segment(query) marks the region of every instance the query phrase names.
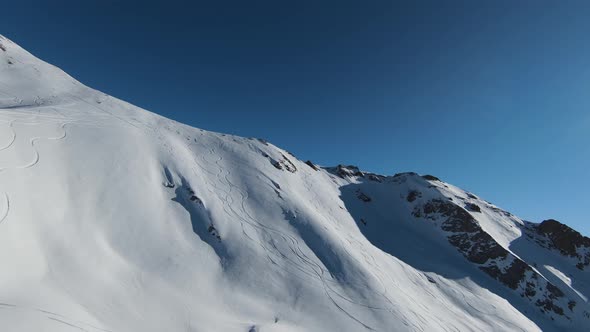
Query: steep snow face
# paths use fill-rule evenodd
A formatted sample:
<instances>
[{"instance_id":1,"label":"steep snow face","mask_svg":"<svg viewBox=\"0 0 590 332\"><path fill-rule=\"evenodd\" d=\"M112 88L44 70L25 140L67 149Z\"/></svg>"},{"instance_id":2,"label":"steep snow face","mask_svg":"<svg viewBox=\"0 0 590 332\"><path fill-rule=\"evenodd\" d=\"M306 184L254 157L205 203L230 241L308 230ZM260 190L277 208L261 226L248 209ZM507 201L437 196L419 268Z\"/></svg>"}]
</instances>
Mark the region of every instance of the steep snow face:
<instances>
[{"instance_id":1,"label":"steep snow face","mask_svg":"<svg viewBox=\"0 0 590 332\"><path fill-rule=\"evenodd\" d=\"M11 331L241 331L398 331L585 330L589 322L588 297L590 293L587 256L589 249L581 239L574 252L559 250L559 228L538 228L466 192L431 177L424 178L411 173L388 177L365 173L352 167L323 168L301 160L263 140L213 133L179 124L84 86L60 70L33 57L9 40L0 36L0 262L5 273L0 274L0 326Z\"/></svg>"}]
</instances>

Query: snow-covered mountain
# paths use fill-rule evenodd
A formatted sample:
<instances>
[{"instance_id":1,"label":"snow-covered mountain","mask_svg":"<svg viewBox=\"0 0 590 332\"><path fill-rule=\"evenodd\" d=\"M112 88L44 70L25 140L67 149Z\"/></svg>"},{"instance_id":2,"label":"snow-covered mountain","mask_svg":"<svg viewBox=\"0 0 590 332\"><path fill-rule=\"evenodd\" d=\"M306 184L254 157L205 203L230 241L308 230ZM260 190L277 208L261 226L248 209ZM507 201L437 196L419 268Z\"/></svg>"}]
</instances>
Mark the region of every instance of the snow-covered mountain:
<instances>
[{"instance_id":1,"label":"snow-covered mountain","mask_svg":"<svg viewBox=\"0 0 590 332\"><path fill-rule=\"evenodd\" d=\"M245 138L199 130L164 118L82 85L60 70L36 58L6 38L0 37L0 306L0 331L359 331L368 330L381 331L587 331L590 324L590 240L553 219L538 224L527 222L468 192L430 176L407 173L385 176L363 172L352 166L325 168L300 159L261 139Z\"/></svg>"}]
</instances>

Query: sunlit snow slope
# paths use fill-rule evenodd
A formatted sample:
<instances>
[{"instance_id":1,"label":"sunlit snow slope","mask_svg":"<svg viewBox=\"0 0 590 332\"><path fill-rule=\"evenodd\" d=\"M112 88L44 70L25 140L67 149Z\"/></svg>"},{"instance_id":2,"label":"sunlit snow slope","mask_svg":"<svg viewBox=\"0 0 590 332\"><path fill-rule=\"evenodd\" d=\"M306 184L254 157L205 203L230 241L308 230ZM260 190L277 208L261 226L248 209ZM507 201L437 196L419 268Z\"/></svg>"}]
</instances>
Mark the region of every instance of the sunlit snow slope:
<instances>
[{"instance_id":1,"label":"sunlit snow slope","mask_svg":"<svg viewBox=\"0 0 590 332\"><path fill-rule=\"evenodd\" d=\"M0 290L0 331L347 331L522 331L555 330L586 331L590 325L590 240L553 219L539 224L526 222L473 195L433 177L407 173L387 177L362 172L351 166L324 168L304 162L264 140L224 135L193 128L161 117L82 85L60 70L37 59L6 38L0 37Z\"/></svg>"}]
</instances>

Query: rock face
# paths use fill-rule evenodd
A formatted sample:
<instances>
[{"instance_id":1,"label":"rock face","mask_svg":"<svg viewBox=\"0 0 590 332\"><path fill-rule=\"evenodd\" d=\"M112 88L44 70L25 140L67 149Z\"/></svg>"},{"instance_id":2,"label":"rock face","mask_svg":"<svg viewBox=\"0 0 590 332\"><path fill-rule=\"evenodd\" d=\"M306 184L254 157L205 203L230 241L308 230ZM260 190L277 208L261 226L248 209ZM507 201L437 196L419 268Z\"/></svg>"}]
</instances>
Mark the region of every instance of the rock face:
<instances>
[{"instance_id":1,"label":"rock face","mask_svg":"<svg viewBox=\"0 0 590 332\"><path fill-rule=\"evenodd\" d=\"M312 162L312 161L309 160L304 163L316 171L319 171L319 167Z\"/></svg>"},{"instance_id":2,"label":"rock face","mask_svg":"<svg viewBox=\"0 0 590 332\"><path fill-rule=\"evenodd\" d=\"M483 230L475 218L464 209L448 201L433 199L418 207L414 211L414 216L435 220L441 220L440 226L442 230L448 233L447 237L450 244L457 248L470 262L478 265L481 270L529 300L544 311L563 316L568 317L564 309L568 304L576 301L564 297L564 293L555 286L547 281L527 264L503 247L493 238Z\"/></svg>"},{"instance_id":3,"label":"rock face","mask_svg":"<svg viewBox=\"0 0 590 332\"><path fill-rule=\"evenodd\" d=\"M411 190L408 194L407 196L407 200L408 202L412 202L416 200L416 199L421 197L421 193L420 192L415 190Z\"/></svg>"},{"instance_id":4,"label":"rock face","mask_svg":"<svg viewBox=\"0 0 590 332\"><path fill-rule=\"evenodd\" d=\"M343 165L339 165L334 168L329 168L327 169L340 177L344 179L346 178L353 177L363 177L366 175L362 172L361 172L357 166L349 165L347 166Z\"/></svg>"},{"instance_id":5,"label":"rock face","mask_svg":"<svg viewBox=\"0 0 590 332\"><path fill-rule=\"evenodd\" d=\"M432 176L421 177L415 173L398 173L384 180L385 185L393 186L391 190L400 192L400 206L408 206L416 222L427 222L437 227L452 246L477 268L520 297L552 320L588 320L588 304L576 293L567 288L567 292L562 289L563 285L559 285L546 278L555 279L552 275L545 275L532 265L542 264L543 259L538 256L529 264L510 248L510 242L519 241L528 232L533 232L538 245L558 251L562 254L578 260L581 265L586 263L588 240L567 226L552 220L536 224L523 222L513 215L474 195L444 183ZM496 232L505 227L502 233L510 232L514 234L512 239L495 238ZM371 197L375 195L362 185L357 188ZM499 222L501 224L490 223L490 218ZM366 183L363 179L357 178L357 182ZM580 302L585 304L580 308Z\"/></svg>"},{"instance_id":6,"label":"rock face","mask_svg":"<svg viewBox=\"0 0 590 332\"><path fill-rule=\"evenodd\" d=\"M558 251L563 255L571 257L576 260L576 267L582 271L590 265L590 238L583 236L578 232L563 224L553 219L548 219L535 226L536 233L541 236L542 240L539 243L550 249L554 249Z\"/></svg>"},{"instance_id":7,"label":"rock face","mask_svg":"<svg viewBox=\"0 0 590 332\"><path fill-rule=\"evenodd\" d=\"M580 233L561 223L553 219L549 219L542 222L538 225L537 229L539 233L545 236L550 240L552 245L566 255L577 257L579 248L590 248L590 238L582 236Z\"/></svg>"},{"instance_id":8,"label":"rock face","mask_svg":"<svg viewBox=\"0 0 590 332\"><path fill-rule=\"evenodd\" d=\"M365 178L371 181L378 182L382 182L387 177L377 174L368 172L364 172L360 170L357 166L351 165L346 166L344 165L339 165L335 167L327 167L326 170L331 173L338 176L343 179Z\"/></svg>"},{"instance_id":9,"label":"rock face","mask_svg":"<svg viewBox=\"0 0 590 332\"><path fill-rule=\"evenodd\" d=\"M465 207L466 207L466 209L472 212L481 212L481 208L476 204L472 203L467 203Z\"/></svg>"},{"instance_id":10,"label":"rock face","mask_svg":"<svg viewBox=\"0 0 590 332\"><path fill-rule=\"evenodd\" d=\"M427 180L434 181L440 181L440 179L439 178L432 175L423 175L422 177Z\"/></svg>"}]
</instances>

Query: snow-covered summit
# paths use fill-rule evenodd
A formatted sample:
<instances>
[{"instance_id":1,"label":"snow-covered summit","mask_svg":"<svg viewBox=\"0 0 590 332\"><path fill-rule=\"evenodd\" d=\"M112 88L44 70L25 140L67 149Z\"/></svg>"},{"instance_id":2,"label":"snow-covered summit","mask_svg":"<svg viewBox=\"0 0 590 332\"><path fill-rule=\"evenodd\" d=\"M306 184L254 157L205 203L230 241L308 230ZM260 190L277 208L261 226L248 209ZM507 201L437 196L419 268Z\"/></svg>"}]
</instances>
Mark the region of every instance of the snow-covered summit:
<instances>
[{"instance_id":1,"label":"snow-covered summit","mask_svg":"<svg viewBox=\"0 0 590 332\"><path fill-rule=\"evenodd\" d=\"M82 85L62 71L32 56L10 40L0 36L0 260L4 273L0 274L0 326L7 331L296 331L397 331L586 330L590 323L590 240L552 219L539 224L527 222L474 195L431 176L408 173L385 176L364 172L353 166L322 167L301 160L264 140L214 133L179 124Z\"/></svg>"}]
</instances>

